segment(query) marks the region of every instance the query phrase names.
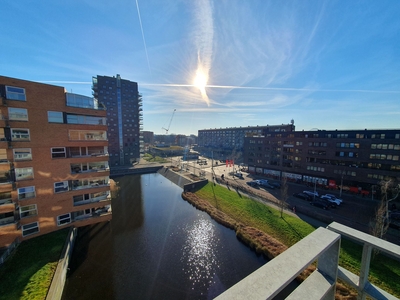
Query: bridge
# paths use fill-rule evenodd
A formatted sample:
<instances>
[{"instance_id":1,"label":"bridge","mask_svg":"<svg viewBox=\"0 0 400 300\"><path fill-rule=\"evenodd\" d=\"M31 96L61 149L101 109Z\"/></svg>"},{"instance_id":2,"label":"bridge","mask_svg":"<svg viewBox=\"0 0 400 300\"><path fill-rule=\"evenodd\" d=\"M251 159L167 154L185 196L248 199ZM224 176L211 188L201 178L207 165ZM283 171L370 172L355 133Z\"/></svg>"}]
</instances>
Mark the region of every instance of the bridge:
<instances>
[{"instance_id":1,"label":"bridge","mask_svg":"<svg viewBox=\"0 0 400 300\"><path fill-rule=\"evenodd\" d=\"M285 299L334 299L337 279L341 279L357 290L359 300L368 299L399 299L374 285L368 281L369 270L372 251L375 249L400 260L400 246L391 243L333 221L327 228L321 227L257 270L220 295L215 299L219 300L246 299L272 299L312 263L317 261L317 269ZM363 249L359 276L339 266L340 241L342 236L349 238L363 245Z\"/></svg>"}]
</instances>

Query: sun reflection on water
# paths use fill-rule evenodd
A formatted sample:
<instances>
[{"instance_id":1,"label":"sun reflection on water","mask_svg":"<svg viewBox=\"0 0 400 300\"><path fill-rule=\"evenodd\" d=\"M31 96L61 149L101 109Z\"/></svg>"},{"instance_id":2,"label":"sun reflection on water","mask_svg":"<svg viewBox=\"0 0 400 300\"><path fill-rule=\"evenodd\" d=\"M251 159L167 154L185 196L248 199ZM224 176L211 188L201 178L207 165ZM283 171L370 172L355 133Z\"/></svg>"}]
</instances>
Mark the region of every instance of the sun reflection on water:
<instances>
[{"instance_id":1,"label":"sun reflection on water","mask_svg":"<svg viewBox=\"0 0 400 300\"><path fill-rule=\"evenodd\" d=\"M218 262L216 256L216 250L213 246L215 243L215 234L214 227L210 220L201 219L186 227L187 239L183 247L182 252L183 254L181 258L185 266L183 270L192 283L192 289L199 285L207 286L211 284L217 269L219 268Z\"/></svg>"}]
</instances>

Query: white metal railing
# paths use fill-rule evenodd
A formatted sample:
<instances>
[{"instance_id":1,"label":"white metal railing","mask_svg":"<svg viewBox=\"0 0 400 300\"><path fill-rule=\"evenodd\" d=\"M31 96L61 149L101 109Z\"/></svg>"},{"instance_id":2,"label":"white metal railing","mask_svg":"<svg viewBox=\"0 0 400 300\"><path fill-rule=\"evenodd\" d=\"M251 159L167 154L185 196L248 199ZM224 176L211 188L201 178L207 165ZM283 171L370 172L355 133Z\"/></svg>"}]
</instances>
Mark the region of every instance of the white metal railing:
<instances>
[{"instance_id":1,"label":"white metal railing","mask_svg":"<svg viewBox=\"0 0 400 300\"><path fill-rule=\"evenodd\" d=\"M340 267L338 269L338 277L357 289L358 293L358 299L364 300L368 296L373 299L399 299L376 286L372 284L368 281L369 272L372 250L376 249L396 258L400 259L400 246L394 244L373 236L346 226L336 222L332 222L327 228L330 230L345 236L362 244L363 244L363 249L360 270L360 276L356 275L344 268Z\"/></svg>"},{"instance_id":2,"label":"white metal railing","mask_svg":"<svg viewBox=\"0 0 400 300\"><path fill-rule=\"evenodd\" d=\"M226 291L217 297L218 300L233 299L272 299L290 283L304 270L317 259L317 269L289 295L287 299L334 299L337 275L340 246L340 235L321 227L316 230L285 251Z\"/></svg>"},{"instance_id":3,"label":"white metal railing","mask_svg":"<svg viewBox=\"0 0 400 300\"><path fill-rule=\"evenodd\" d=\"M285 299L334 299L337 278L341 279L358 290L358 299L363 300L367 297L374 299L399 299L372 284L368 281L370 262L372 250L376 249L400 260L400 246L391 243L333 221L327 228L319 228L291 247L217 297L218 300L233 299L272 299L313 262L317 259L317 269ZM360 271L360 277L338 265L341 235L345 236L363 244L363 250Z\"/></svg>"}]
</instances>

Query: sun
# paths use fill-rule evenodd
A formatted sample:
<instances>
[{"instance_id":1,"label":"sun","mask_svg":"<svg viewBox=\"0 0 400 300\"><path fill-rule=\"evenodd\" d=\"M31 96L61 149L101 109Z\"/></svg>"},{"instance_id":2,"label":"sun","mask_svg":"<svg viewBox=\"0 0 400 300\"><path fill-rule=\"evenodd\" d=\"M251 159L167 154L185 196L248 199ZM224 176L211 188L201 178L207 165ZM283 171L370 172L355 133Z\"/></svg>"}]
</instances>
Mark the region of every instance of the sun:
<instances>
[{"instance_id":1,"label":"sun","mask_svg":"<svg viewBox=\"0 0 400 300\"><path fill-rule=\"evenodd\" d=\"M196 71L196 75L193 82L193 85L198 88L201 92L204 92L208 81L208 76L201 70L203 69L199 69Z\"/></svg>"}]
</instances>

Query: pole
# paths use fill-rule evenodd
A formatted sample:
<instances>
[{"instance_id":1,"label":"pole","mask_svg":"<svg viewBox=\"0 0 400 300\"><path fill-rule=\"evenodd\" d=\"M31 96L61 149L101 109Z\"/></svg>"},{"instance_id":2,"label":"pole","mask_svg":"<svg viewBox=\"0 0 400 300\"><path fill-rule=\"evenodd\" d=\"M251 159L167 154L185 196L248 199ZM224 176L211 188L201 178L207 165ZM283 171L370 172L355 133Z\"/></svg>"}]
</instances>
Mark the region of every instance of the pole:
<instances>
[{"instance_id":1,"label":"pole","mask_svg":"<svg viewBox=\"0 0 400 300\"><path fill-rule=\"evenodd\" d=\"M343 179L344 175L342 172L341 181L340 192L340 196L339 196L341 199L342 195L343 183Z\"/></svg>"}]
</instances>

